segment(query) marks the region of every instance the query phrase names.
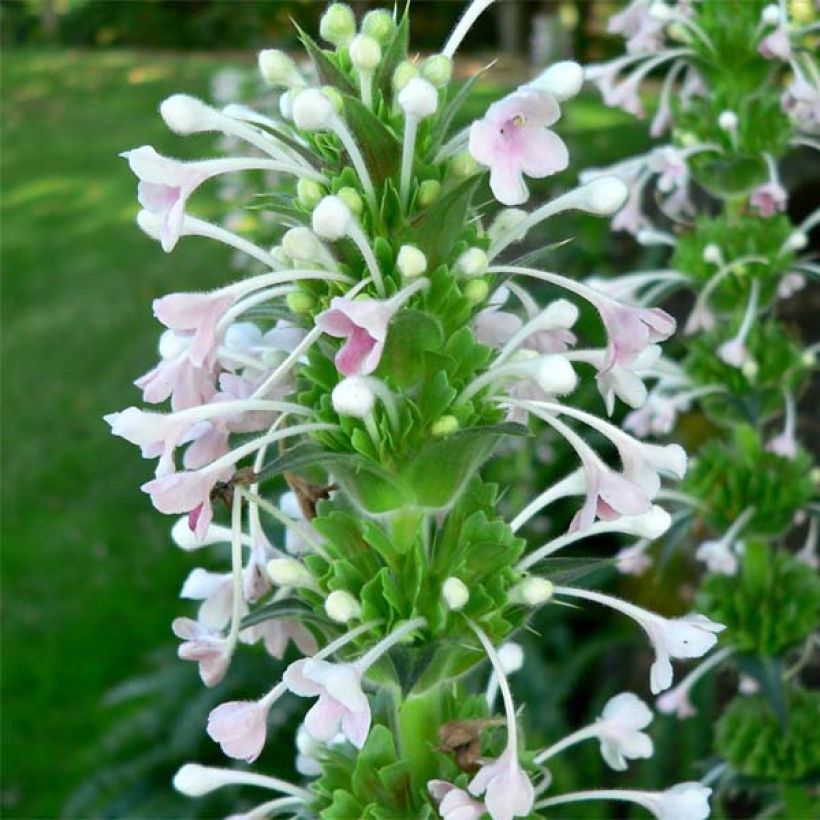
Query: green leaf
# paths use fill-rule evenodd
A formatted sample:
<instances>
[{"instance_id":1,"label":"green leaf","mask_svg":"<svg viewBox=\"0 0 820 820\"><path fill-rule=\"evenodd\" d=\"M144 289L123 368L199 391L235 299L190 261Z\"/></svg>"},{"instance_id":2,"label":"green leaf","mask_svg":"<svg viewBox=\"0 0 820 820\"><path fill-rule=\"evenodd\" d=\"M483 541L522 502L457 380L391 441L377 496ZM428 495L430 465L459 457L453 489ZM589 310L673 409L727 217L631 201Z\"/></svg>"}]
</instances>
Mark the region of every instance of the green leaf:
<instances>
[{"instance_id":1,"label":"green leaf","mask_svg":"<svg viewBox=\"0 0 820 820\"><path fill-rule=\"evenodd\" d=\"M454 119L461 107L467 100L476 85L486 72L490 66L486 66L478 71L469 79L464 83L453 98L446 106L437 124L433 138L436 145L441 144L444 140Z\"/></svg>"},{"instance_id":2,"label":"green leaf","mask_svg":"<svg viewBox=\"0 0 820 820\"><path fill-rule=\"evenodd\" d=\"M618 561L615 557L610 559L578 557L579 558L548 558L539 562L539 573L547 576L553 583L565 585L573 583L602 568L617 566Z\"/></svg>"},{"instance_id":3,"label":"green leaf","mask_svg":"<svg viewBox=\"0 0 820 820\"><path fill-rule=\"evenodd\" d=\"M374 184L378 188L399 169L401 146L394 134L358 99L352 96L344 96L345 118L351 132L359 147Z\"/></svg>"},{"instance_id":4,"label":"green leaf","mask_svg":"<svg viewBox=\"0 0 820 820\"><path fill-rule=\"evenodd\" d=\"M334 86L342 93L353 94L357 93L355 86L346 74L342 71L307 33L300 27L294 23L298 33L311 60L321 84Z\"/></svg>"},{"instance_id":5,"label":"green leaf","mask_svg":"<svg viewBox=\"0 0 820 820\"><path fill-rule=\"evenodd\" d=\"M384 767L396 762L396 751L392 736L387 727L377 724L371 728L366 743L357 756L356 763L351 780L353 793L361 802L369 802L377 800L382 790L382 784L379 778L379 771Z\"/></svg>"},{"instance_id":6,"label":"green leaf","mask_svg":"<svg viewBox=\"0 0 820 820\"><path fill-rule=\"evenodd\" d=\"M321 626L328 626L329 622L319 616L310 608L304 604L294 599L288 599L269 603L254 610L242 618L240 625L242 629L273 619L285 619L310 620Z\"/></svg>"},{"instance_id":7,"label":"green leaf","mask_svg":"<svg viewBox=\"0 0 820 820\"><path fill-rule=\"evenodd\" d=\"M362 805L357 801L353 795L340 789L333 792L333 803L319 814L321 820L348 820L362 816Z\"/></svg>"},{"instance_id":8,"label":"green leaf","mask_svg":"<svg viewBox=\"0 0 820 820\"><path fill-rule=\"evenodd\" d=\"M416 385L424 378L426 366L424 351L439 349L443 343L443 332L437 320L429 314L414 310L403 310L396 315L390 324L386 343L377 374L383 377L389 375L399 389L406 389Z\"/></svg>"},{"instance_id":9,"label":"green leaf","mask_svg":"<svg viewBox=\"0 0 820 820\"><path fill-rule=\"evenodd\" d=\"M503 435L529 436L529 431L521 425L510 423L503 424L465 429L429 443L412 459L402 472L402 477L407 486L411 488L419 505L427 508L438 509L450 504L484 461L489 457L493 449Z\"/></svg>"},{"instance_id":10,"label":"green leaf","mask_svg":"<svg viewBox=\"0 0 820 820\"><path fill-rule=\"evenodd\" d=\"M415 245L426 255L430 269L436 268L439 264L446 262L452 249L462 232L470 202L479 181L479 177L474 177L466 180L418 214L401 233L400 242Z\"/></svg>"},{"instance_id":11,"label":"green leaf","mask_svg":"<svg viewBox=\"0 0 820 820\"><path fill-rule=\"evenodd\" d=\"M392 78L396 68L401 62L407 58L409 37L409 15L407 7L399 23L389 46L385 49L380 67L376 77L376 85L380 89L385 100L390 99L392 90Z\"/></svg>"}]
</instances>

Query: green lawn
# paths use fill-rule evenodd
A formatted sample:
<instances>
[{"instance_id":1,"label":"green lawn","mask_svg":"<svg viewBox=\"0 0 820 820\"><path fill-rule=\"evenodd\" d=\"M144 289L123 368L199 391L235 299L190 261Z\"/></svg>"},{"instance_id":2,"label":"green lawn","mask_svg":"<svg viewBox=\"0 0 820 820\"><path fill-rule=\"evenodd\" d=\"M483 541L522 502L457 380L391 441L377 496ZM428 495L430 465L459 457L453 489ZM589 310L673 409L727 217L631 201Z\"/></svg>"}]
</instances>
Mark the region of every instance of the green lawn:
<instances>
[{"instance_id":1,"label":"green lawn","mask_svg":"<svg viewBox=\"0 0 820 820\"><path fill-rule=\"evenodd\" d=\"M10 52L3 56L2 148L3 498L3 655L2 812L7 817L56 817L68 794L101 763L90 751L110 720L100 696L114 684L144 669L147 649L172 642L168 623L180 609L175 596L190 563L168 544L168 521L153 512L138 487L152 472L133 447L110 437L102 414L139 401L131 380L152 365L157 328L150 311L150 299L169 290L209 287L227 279L226 254L203 240L186 239L170 258L135 228L135 181L117 152L146 142L180 157L210 154L210 140L181 140L168 133L156 112L158 101L176 89L203 95L218 61L153 55ZM590 161L624 153L604 128L627 121L592 102L581 101L569 118L579 155ZM640 125L628 127L617 143L641 133Z\"/></svg>"}]
</instances>

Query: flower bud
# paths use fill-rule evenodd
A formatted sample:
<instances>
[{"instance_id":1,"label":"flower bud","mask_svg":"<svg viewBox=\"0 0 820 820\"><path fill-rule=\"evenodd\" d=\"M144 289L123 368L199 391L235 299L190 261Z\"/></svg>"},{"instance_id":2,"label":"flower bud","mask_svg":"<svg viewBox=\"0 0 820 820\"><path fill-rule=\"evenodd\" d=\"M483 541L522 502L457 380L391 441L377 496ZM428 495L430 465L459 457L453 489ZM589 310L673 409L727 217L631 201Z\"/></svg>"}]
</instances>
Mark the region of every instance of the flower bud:
<instances>
[{"instance_id":1,"label":"flower bud","mask_svg":"<svg viewBox=\"0 0 820 820\"><path fill-rule=\"evenodd\" d=\"M425 273L427 269L427 259L423 252L414 246L407 244L401 246L397 258L396 265L402 276L406 278L413 278L421 275Z\"/></svg>"},{"instance_id":2,"label":"flower bud","mask_svg":"<svg viewBox=\"0 0 820 820\"><path fill-rule=\"evenodd\" d=\"M459 429L460 425L458 419L452 415L444 415L435 421L431 427L431 434L435 437L442 437L455 432Z\"/></svg>"},{"instance_id":3,"label":"flower bud","mask_svg":"<svg viewBox=\"0 0 820 820\"><path fill-rule=\"evenodd\" d=\"M307 587L312 588L316 586L315 580L303 563L294 558L277 558L269 561L266 566L267 572L271 580L280 587Z\"/></svg>"},{"instance_id":4,"label":"flower bud","mask_svg":"<svg viewBox=\"0 0 820 820\"><path fill-rule=\"evenodd\" d=\"M400 92L398 96L398 101L406 116L421 119L431 116L436 112L438 105L438 93L432 83L418 77L412 77Z\"/></svg>"},{"instance_id":5,"label":"flower bud","mask_svg":"<svg viewBox=\"0 0 820 820\"><path fill-rule=\"evenodd\" d=\"M468 277L474 277L483 275L487 269L489 262L488 258L485 252L479 248L474 247L466 250L459 257L456 263L456 271L462 275Z\"/></svg>"},{"instance_id":6,"label":"flower bud","mask_svg":"<svg viewBox=\"0 0 820 820\"><path fill-rule=\"evenodd\" d=\"M671 517L667 511L657 505L653 505L648 512L637 515L624 515L617 519L618 531L638 537L653 540L664 534L671 525Z\"/></svg>"},{"instance_id":7,"label":"flower bud","mask_svg":"<svg viewBox=\"0 0 820 820\"><path fill-rule=\"evenodd\" d=\"M349 53L353 66L361 72L372 73L380 63L382 58L381 48L377 40L370 36L365 34L358 34L351 42L349 48Z\"/></svg>"},{"instance_id":8,"label":"flower bud","mask_svg":"<svg viewBox=\"0 0 820 820\"><path fill-rule=\"evenodd\" d=\"M781 19L781 14L779 6L776 4L770 4L763 8L761 15L761 20L765 25L774 26L779 24Z\"/></svg>"},{"instance_id":9,"label":"flower bud","mask_svg":"<svg viewBox=\"0 0 820 820\"><path fill-rule=\"evenodd\" d=\"M208 130L213 126L215 113L212 108L197 98L183 94L175 94L163 101L160 106L160 113L162 118L171 131L180 135L187 135Z\"/></svg>"},{"instance_id":10,"label":"flower bud","mask_svg":"<svg viewBox=\"0 0 820 820\"><path fill-rule=\"evenodd\" d=\"M330 241L337 241L346 235L353 221L353 215L349 206L340 197L331 195L323 198L313 211L312 218L313 231L319 236Z\"/></svg>"},{"instance_id":11,"label":"flower bud","mask_svg":"<svg viewBox=\"0 0 820 820\"><path fill-rule=\"evenodd\" d=\"M579 201L578 208L593 214L604 216L612 215L624 205L629 193L627 186L622 180L613 176L603 176L595 179L578 189Z\"/></svg>"},{"instance_id":12,"label":"flower bud","mask_svg":"<svg viewBox=\"0 0 820 820\"><path fill-rule=\"evenodd\" d=\"M341 624L345 624L361 617L362 609L361 605L357 599L349 592L342 590L337 590L330 593L326 599L324 605L326 613L331 620Z\"/></svg>"},{"instance_id":13,"label":"flower bud","mask_svg":"<svg viewBox=\"0 0 820 820\"><path fill-rule=\"evenodd\" d=\"M704 262L711 264L720 264L722 259L722 254L720 249L715 243L710 243L704 248L702 257Z\"/></svg>"},{"instance_id":14,"label":"flower bud","mask_svg":"<svg viewBox=\"0 0 820 820\"><path fill-rule=\"evenodd\" d=\"M392 84L395 91L402 91L412 79L418 77L419 71L415 63L408 61L404 61L398 65L393 74L392 80Z\"/></svg>"},{"instance_id":15,"label":"flower bud","mask_svg":"<svg viewBox=\"0 0 820 820\"><path fill-rule=\"evenodd\" d=\"M324 130L329 129L336 115L336 111L332 102L322 90L311 88L300 92L293 101L292 110L293 121L300 130L309 131Z\"/></svg>"},{"instance_id":16,"label":"flower bud","mask_svg":"<svg viewBox=\"0 0 820 820\"><path fill-rule=\"evenodd\" d=\"M346 45L352 40L356 30L356 21L352 9L346 4L337 2L330 5L320 19L320 34L323 39L338 47Z\"/></svg>"},{"instance_id":17,"label":"flower bud","mask_svg":"<svg viewBox=\"0 0 820 820\"><path fill-rule=\"evenodd\" d=\"M300 178L297 184L297 195L300 203L304 206L312 209L320 202L324 195L324 189L320 184L313 180L304 178Z\"/></svg>"},{"instance_id":18,"label":"flower bud","mask_svg":"<svg viewBox=\"0 0 820 820\"><path fill-rule=\"evenodd\" d=\"M364 207L363 201L359 193L353 188L345 186L339 189L336 195L348 206L354 215L359 216L362 214Z\"/></svg>"},{"instance_id":19,"label":"flower bud","mask_svg":"<svg viewBox=\"0 0 820 820\"><path fill-rule=\"evenodd\" d=\"M316 259L320 256L323 249L321 244L317 237L310 229L301 226L290 229L282 236L282 247L285 253L293 259L304 261L311 261Z\"/></svg>"},{"instance_id":20,"label":"flower bud","mask_svg":"<svg viewBox=\"0 0 820 820\"><path fill-rule=\"evenodd\" d=\"M310 313L316 305L316 299L308 293L302 290L292 290L286 297L289 310L298 316L302 316L307 313Z\"/></svg>"},{"instance_id":21,"label":"flower bud","mask_svg":"<svg viewBox=\"0 0 820 820\"><path fill-rule=\"evenodd\" d=\"M453 65L452 60L444 54L438 54L427 58L422 65L421 71L422 77L438 88L445 86L449 83L452 77Z\"/></svg>"},{"instance_id":22,"label":"flower bud","mask_svg":"<svg viewBox=\"0 0 820 820\"><path fill-rule=\"evenodd\" d=\"M290 89L279 96L278 105L279 111L282 118L288 121L292 121L293 117L293 105L299 90L297 89Z\"/></svg>"},{"instance_id":23,"label":"flower bud","mask_svg":"<svg viewBox=\"0 0 820 820\"><path fill-rule=\"evenodd\" d=\"M471 304L476 305L485 301L489 295L489 286L485 280L477 278L469 281L463 289L463 295Z\"/></svg>"},{"instance_id":24,"label":"flower bud","mask_svg":"<svg viewBox=\"0 0 820 820\"><path fill-rule=\"evenodd\" d=\"M391 13L384 9L374 9L367 13L364 18L362 24L361 29L363 33L373 38L382 45L386 44L392 36L396 28L395 22Z\"/></svg>"},{"instance_id":25,"label":"flower bud","mask_svg":"<svg viewBox=\"0 0 820 820\"><path fill-rule=\"evenodd\" d=\"M512 231L526 219L528 215L525 210L517 208L507 208L500 211L488 229L488 234L493 243L500 236Z\"/></svg>"},{"instance_id":26,"label":"flower bud","mask_svg":"<svg viewBox=\"0 0 820 820\"><path fill-rule=\"evenodd\" d=\"M557 101L561 102L576 96L581 89L584 79L583 69L579 64L573 61L561 61L550 66L531 82L527 86L550 93Z\"/></svg>"},{"instance_id":27,"label":"flower bud","mask_svg":"<svg viewBox=\"0 0 820 820\"><path fill-rule=\"evenodd\" d=\"M442 595L448 608L453 611L457 611L463 608L469 600L470 595L467 586L457 577L451 576L446 579L442 587Z\"/></svg>"},{"instance_id":28,"label":"flower bud","mask_svg":"<svg viewBox=\"0 0 820 820\"><path fill-rule=\"evenodd\" d=\"M509 591L508 599L510 603L523 605L533 607L539 606L547 602L553 596L553 584L547 579L536 576L528 576Z\"/></svg>"},{"instance_id":29,"label":"flower bud","mask_svg":"<svg viewBox=\"0 0 820 820\"><path fill-rule=\"evenodd\" d=\"M450 166L453 174L460 178L467 178L476 174L478 169L478 165L476 161L468 151L464 151L457 154L453 159Z\"/></svg>"},{"instance_id":30,"label":"flower bud","mask_svg":"<svg viewBox=\"0 0 820 820\"><path fill-rule=\"evenodd\" d=\"M350 376L337 384L333 390L331 396L333 408L339 415L357 418L364 418L371 413L375 404L375 396L366 379L360 376Z\"/></svg>"},{"instance_id":31,"label":"flower bud","mask_svg":"<svg viewBox=\"0 0 820 820\"><path fill-rule=\"evenodd\" d=\"M518 671L522 668L524 660L524 653L522 647L517 643L509 641L500 646L497 651L498 657L505 675L511 675Z\"/></svg>"},{"instance_id":32,"label":"flower bud","mask_svg":"<svg viewBox=\"0 0 820 820\"><path fill-rule=\"evenodd\" d=\"M575 304L563 298L559 298L549 303L539 316L536 329L547 330L568 329L574 326L578 319L579 311Z\"/></svg>"},{"instance_id":33,"label":"flower bud","mask_svg":"<svg viewBox=\"0 0 820 820\"><path fill-rule=\"evenodd\" d=\"M750 382L755 381L759 373L759 367L756 361L750 358L741 365L741 371L745 378Z\"/></svg>"},{"instance_id":34,"label":"flower bud","mask_svg":"<svg viewBox=\"0 0 820 820\"><path fill-rule=\"evenodd\" d=\"M737 115L733 111L725 110L718 116L718 124L721 129L728 132L736 130L738 123Z\"/></svg>"},{"instance_id":35,"label":"flower bud","mask_svg":"<svg viewBox=\"0 0 820 820\"><path fill-rule=\"evenodd\" d=\"M344 108L344 100L340 92L335 86L329 85L322 85L321 91L331 103L336 114L341 114Z\"/></svg>"},{"instance_id":36,"label":"flower bud","mask_svg":"<svg viewBox=\"0 0 820 820\"><path fill-rule=\"evenodd\" d=\"M785 244L786 249L790 251L798 251L804 249L808 243L808 238L805 232L799 230L795 230L788 237Z\"/></svg>"},{"instance_id":37,"label":"flower bud","mask_svg":"<svg viewBox=\"0 0 820 820\"><path fill-rule=\"evenodd\" d=\"M282 51L277 49L266 49L259 52L258 59L258 65L261 76L267 84L276 87L304 86L305 82L301 76L293 59Z\"/></svg>"},{"instance_id":38,"label":"flower bud","mask_svg":"<svg viewBox=\"0 0 820 820\"><path fill-rule=\"evenodd\" d=\"M178 770L173 779L173 787L182 794L189 797L196 797L204 795L215 789L232 782L231 777L226 778L226 774L231 775L223 770L210 768L199 764L189 763L184 765Z\"/></svg>"},{"instance_id":39,"label":"flower bud","mask_svg":"<svg viewBox=\"0 0 820 820\"><path fill-rule=\"evenodd\" d=\"M807 350L801 355L801 362L805 367L809 368L813 367L816 363L816 356L813 351Z\"/></svg>"},{"instance_id":40,"label":"flower bud","mask_svg":"<svg viewBox=\"0 0 820 820\"><path fill-rule=\"evenodd\" d=\"M574 390L577 385L578 378L570 362L563 356L556 354L545 354L534 359L529 369L533 379L545 393L559 396L566 395Z\"/></svg>"},{"instance_id":41,"label":"flower bud","mask_svg":"<svg viewBox=\"0 0 820 820\"><path fill-rule=\"evenodd\" d=\"M270 248L269 254L276 264L284 268L289 267L291 260L280 245Z\"/></svg>"},{"instance_id":42,"label":"flower bud","mask_svg":"<svg viewBox=\"0 0 820 820\"><path fill-rule=\"evenodd\" d=\"M421 182L418 188L417 195L417 201L420 206L428 206L434 202L439 198L441 190L441 183L433 179L429 179Z\"/></svg>"}]
</instances>

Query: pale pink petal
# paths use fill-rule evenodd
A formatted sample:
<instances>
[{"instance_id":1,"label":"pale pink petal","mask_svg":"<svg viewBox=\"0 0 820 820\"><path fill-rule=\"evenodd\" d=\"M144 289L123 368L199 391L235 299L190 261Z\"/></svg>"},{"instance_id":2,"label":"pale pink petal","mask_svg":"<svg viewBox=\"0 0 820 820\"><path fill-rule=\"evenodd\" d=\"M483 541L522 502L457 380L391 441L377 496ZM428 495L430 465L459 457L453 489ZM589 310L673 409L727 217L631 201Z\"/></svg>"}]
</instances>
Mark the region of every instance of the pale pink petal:
<instances>
[{"instance_id":1,"label":"pale pink petal","mask_svg":"<svg viewBox=\"0 0 820 820\"><path fill-rule=\"evenodd\" d=\"M542 178L564 170L569 165L569 153L564 141L553 132L546 129L532 129L523 144L520 154L521 170L528 176L535 178Z\"/></svg>"},{"instance_id":2,"label":"pale pink petal","mask_svg":"<svg viewBox=\"0 0 820 820\"><path fill-rule=\"evenodd\" d=\"M316 703L306 714L304 722L305 728L312 737L318 741L325 742L332 740L339 731L341 722L345 711L344 707L332 698L326 695L321 695Z\"/></svg>"},{"instance_id":3,"label":"pale pink petal","mask_svg":"<svg viewBox=\"0 0 820 820\"><path fill-rule=\"evenodd\" d=\"M367 711L357 712L353 712L345 710L341 722L341 730L351 743L357 748L361 749L364 745L369 732L371 721L371 715L369 707Z\"/></svg>"}]
</instances>

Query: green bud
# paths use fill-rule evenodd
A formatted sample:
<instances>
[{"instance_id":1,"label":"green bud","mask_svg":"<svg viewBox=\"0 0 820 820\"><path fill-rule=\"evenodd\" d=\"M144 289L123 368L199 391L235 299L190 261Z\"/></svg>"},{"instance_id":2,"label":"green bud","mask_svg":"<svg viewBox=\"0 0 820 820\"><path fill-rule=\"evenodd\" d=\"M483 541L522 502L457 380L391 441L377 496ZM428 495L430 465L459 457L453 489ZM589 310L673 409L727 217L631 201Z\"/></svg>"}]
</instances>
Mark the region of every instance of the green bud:
<instances>
[{"instance_id":1,"label":"green bud","mask_svg":"<svg viewBox=\"0 0 820 820\"><path fill-rule=\"evenodd\" d=\"M434 55L425 60L421 69L422 76L435 86L439 88L447 85L450 81L452 77L453 64L451 59L442 54Z\"/></svg>"},{"instance_id":2,"label":"green bud","mask_svg":"<svg viewBox=\"0 0 820 820\"><path fill-rule=\"evenodd\" d=\"M486 300L489 294L489 287L486 281L482 279L473 279L467 283L463 291L464 296L471 304L478 304Z\"/></svg>"},{"instance_id":3,"label":"green bud","mask_svg":"<svg viewBox=\"0 0 820 820\"><path fill-rule=\"evenodd\" d=\"M754 382L759 374L759 366L753 359L749 359L744 362L740 370L749 382Z\"/></svg>"},{"instance_id":4,"label":"green bud","mask_svg":"<svg viewBox=\"0 0 820 820\"><path fill-rule=\"evenodd\" d=\"M278 49L266 49L261 51L258 56L258 65L260 73L267 84L276 87L304 86L304 80L301 76L294 61L290 56Z\"/></svg>"},{"instance_id":5,"label":"green bud","mask_svg":"<svg viewBox=\"0 0 820 820\"><path fill-rule=\"evenodd\" d=\"M680 142L683 147L693 147L701 142L695 133L694 135L692 132L681 132L678 137Z\"/></svg>"},{"instance_id":6,"label":"green bud","mask_svg":"<svg viewBox=\"0 0 820 820\"><path fill-rule=\"evenodd\" d=\"M363 200L357 191L350 187L343 187L336 194L348 207L355 216L360 216L363 211Z\"/></svg>"},{"instance_id":7,"label":"green bud","mask_svg":"<svg viewBox=\"0 0 820 820\"><path fill-rule=\"evenodd\" d=\"M421 275L427 271L427 259L423 252L414 246L406 244L401 247L397 256L396 265L403 277L408 278L413 278Z\"/></svg>"},{"instance_id":8,"label":"green bud","mask_svg":"<svg viewBox=\"0 0 820 820\"><path fill-rule=\"evenodd\" d=\"M391 13L384 9L374 9L366 14L363 20L361 29L363 33L373 38L384 46L392 36L396 28L396 26Z\"/></svg>"},{"instance_id":9,"label":"green bud","mask_svg":"<svg viewBox=\"0 0 820 820\"><path fill-rule=\"evenodd\" d=\"M419 74L418 67L413 63L409 61L404 61L398 65L393 74L392 81L393 88L397 91L401 91L406 86L408 82Z\"/></svg>"},{"instance_id":10,"label":"green bud","mask_svg":"<svg viewBox=\"0 0 820 820\"><path fill-rule=\"evenodd\" d=\"M459 177L466 178L474 175L478 169L477 161L466 151L456 154L451 164L452 172Z\"/></svg>"},{"instance_id":11,"label":"green bud","mask_svg":"<svg viewBox=\"0 0 820 820\"><path fill-rule=\"evenodd\" d=\"M356 31L356 21L352 9L344 3L333 3L328 8L320 20L320 34L323 39L338 47L346 45L351 41Z\"/></svg>"},{"instance_id":12,"label":"green bud","mask_svg":"<svg viewBox=\"0 0 820 820\"><path fill-rule=\"evenodd\" d=\"M337 114L341 114L344 107L344 102L341 93L333 86L326 85L321 87L321 90L324 96L328 98Z\"/></svg>"},{"instance_id":13,"label":"green bud","mask_svg":"<svg viewBox=\"0 0 820 820\"><path fill-rule=\"evenodd\" d=\"M314 308L316 301L314 297L306 292L297 290L287 294L286 300L289 308L294 314L299 315L307 314Z\"/></svg>"},{"instance_id":14,"label":"green bud","mask_svg":"<svg viewBox=\"0 0 820 820\"><path fill-rule=\"evenodd\" d=\"M321 201L325 194L324 188L313 180L300 178L297 184L297 195L300 203L311 210Z\"/></svg>"},{"instance_id":15,"label":"green bud","mask_svg":"<svg viewBox=\"0 0 820 820\"><path fill-rule=\"evenodd\" d=\"M460 426L458 419L452 415L444 415L434 422L431 428L431 434L435 437L442 437L456 432Z\"/></svg>"},{"instance_id":16,"label":"green bud","mask_svg":"<svg viewBox=\"0 0 820 820\"><path fill-rule=\"evenodd\" d=\"M439 198L441 190L441 185L437 180L429 179L421 182L418 188L417 199L420 206L429 206Z\"/></svg>"}]
</instances>

